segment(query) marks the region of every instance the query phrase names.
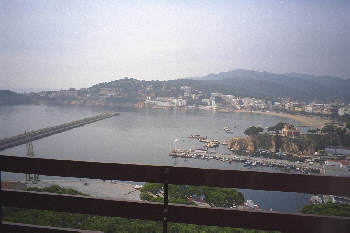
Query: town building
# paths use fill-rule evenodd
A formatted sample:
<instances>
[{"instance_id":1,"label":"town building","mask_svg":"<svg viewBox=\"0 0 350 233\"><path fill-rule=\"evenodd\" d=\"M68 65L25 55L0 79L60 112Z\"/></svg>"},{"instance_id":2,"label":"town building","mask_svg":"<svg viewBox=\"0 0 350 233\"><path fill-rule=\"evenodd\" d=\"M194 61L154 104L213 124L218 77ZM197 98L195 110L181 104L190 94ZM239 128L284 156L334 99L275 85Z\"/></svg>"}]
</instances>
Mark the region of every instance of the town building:
<instances>
[{"instance_id":1,"label":"town building","mask_svg":"<svg viewBox=\"0 0 350 233\"><path fill-rule=\"evenodd\" d=\"M285 124L284 128L282 130L282 136L286 136L293 137L298 136L300 135L300 131L291 124Z\"/></svg>"},{"instance_id":2,"label":"town building","mask_svg":"<svg viewBox=\"0 0 350 233\"><path fill-rule=\"evenodd\" d=\"M116 96L117 94L115 89L113 88L100 88L99 91L99 95L102 96Z\"/></svg>"},{"instance_id":3,"label":"town building","mask_svg":"<svg viewBox=\"0 0 350 233\"><path fill-rule=\"evenodd\" d=\"M184 92L184 96L187 97L191 96L191 89L192 91L191 87L187 86L182 86L181 88Z\"/></svg>"}]
</instances>

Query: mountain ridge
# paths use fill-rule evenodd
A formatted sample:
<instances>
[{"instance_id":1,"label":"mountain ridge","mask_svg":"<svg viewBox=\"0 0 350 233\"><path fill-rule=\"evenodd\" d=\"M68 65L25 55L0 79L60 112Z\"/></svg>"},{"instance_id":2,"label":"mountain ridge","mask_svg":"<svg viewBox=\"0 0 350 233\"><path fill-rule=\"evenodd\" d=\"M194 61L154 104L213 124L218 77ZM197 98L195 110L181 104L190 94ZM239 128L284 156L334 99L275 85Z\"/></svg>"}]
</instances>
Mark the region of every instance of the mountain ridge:
<instances>
[{"instance_id":1,"label":"mountain ridge","mask_svg":"<svg viewBox=\"0 0 350 233\"><path fill-rule=\"evenodd\" d=\"M350 80L350 76L349 78L342 78L334 76L320 75L314 75L303 73L294 72L284 73L277 73L265 71L259 71L247 69L236 69L232 70L215 73L211 73L207 75L200 76L196 76L181 78L182 79L204 80L215 78L223 76L234 75L237 77L239 75L256 75L256 77L262 77L262 75L272 75L276 77L282 77L287 78L291 77L304 78L310 78L308 79L315 78L329 79L344 80Z\"/></svg>"},{"instance_id":2,"label":"mountain ridge","mask_svg":"<svg viewBox=\"0 0 350 233\"><path fill-rule=\"evenodd\" d=\"M337 77L323 76L317 76L297 73L281 74L271 73L264 71L263 72L251 70L238 69L234 70L215 74L210 74L205 76L184 78L188 80L205 81L214 82L216 85L225 84L226 88L234 90L239 93L245 89L246 95L255 96L289 97L297 99L343 99L350 100L350 79L342 79Z\"/></svg>"}]
</instances>

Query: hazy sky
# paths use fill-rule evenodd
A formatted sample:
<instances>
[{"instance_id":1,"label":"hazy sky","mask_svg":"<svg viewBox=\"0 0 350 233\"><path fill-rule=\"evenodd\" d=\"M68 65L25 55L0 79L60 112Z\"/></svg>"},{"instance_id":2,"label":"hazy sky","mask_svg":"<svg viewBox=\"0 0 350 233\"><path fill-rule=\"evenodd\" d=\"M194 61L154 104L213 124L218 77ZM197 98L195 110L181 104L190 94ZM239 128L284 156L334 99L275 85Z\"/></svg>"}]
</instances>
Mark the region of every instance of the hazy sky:
<instances>
[{"instance_id":1,"label":"hazy sky","mask_svg":"<svg viewBox=\"0 0 350 233\"><path fill-rule=\"evenodd\" d=\"M209 74L241 68L280 73L299 72L320 75L329 75L350 78L350 1L325 0L265 1L260 0L212 1L159 1L136 1L60 0L54 1L34 0L30 1L0 0L0 88L49 88L87 87L96 83L118 79L126 76L146 80L157 79L161 80Z\"/></svg>"}]
</instances>

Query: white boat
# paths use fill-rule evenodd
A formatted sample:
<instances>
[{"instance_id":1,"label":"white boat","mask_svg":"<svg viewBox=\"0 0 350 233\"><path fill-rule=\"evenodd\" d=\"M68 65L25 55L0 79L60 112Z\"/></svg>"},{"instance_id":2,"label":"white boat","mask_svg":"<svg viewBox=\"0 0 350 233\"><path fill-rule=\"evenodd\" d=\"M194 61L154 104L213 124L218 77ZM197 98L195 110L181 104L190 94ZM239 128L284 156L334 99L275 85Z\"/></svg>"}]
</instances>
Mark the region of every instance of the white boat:
<instances>
[{"instance_id":1,"label":"white boat","mask_svg":"<svg viewBox=\"0 0 350 233\"><path fill-rule=\"evenodd\" d=\"M260 208L258 204L254 203L252 200L248 200L244 203L244 207L245 206L252 209L259 209Z\"/></svg>"},{"instance_id":2,"label":"white boat","mask_svg":"<svg viewBox=\"0 0 350 233\"><path fill-rule=\"evenodd\" d=\"M233 133L230 127L226 126L225 128L224 126L224 131L227 133Z\"/></svg>"}]
</instances>

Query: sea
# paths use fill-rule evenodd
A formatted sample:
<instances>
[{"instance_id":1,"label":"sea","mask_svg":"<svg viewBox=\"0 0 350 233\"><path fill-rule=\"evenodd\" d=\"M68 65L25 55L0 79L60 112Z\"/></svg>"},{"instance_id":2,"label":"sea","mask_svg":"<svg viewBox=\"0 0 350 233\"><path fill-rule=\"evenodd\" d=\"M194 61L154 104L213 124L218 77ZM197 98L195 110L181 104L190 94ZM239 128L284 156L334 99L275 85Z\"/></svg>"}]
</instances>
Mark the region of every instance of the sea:
<instances>
[{"instance_id":1,"label":"sea","mask_svg":"<svg viewBox=\"0 0 350 233\"><path fill-rule=\"evenodd\" d=\"M247 168L236 162L229 163L216 160L209 160L174 158L169 156L169 152L173 149L186 149L199 147L198 143L193 139L189 139L189 135L199 135L220 141L227 140L235 136L243 136L246 128L250 126L259 126L265 128L283 122L299 124L293 120L270 115L238 112L230 113L194 109L190 110L174 110L143 108L144 109L80 106L66 105L62 106L26 105L18 105L14 106L0 106L0 138L10 137L18 134L80 119L108 111L117 111L120 115L67 131L38 140L33 141L34 150L36 157L91 161L175 166L223 169L270 171L271 172L283 172L279 169L262 167ZM310 204L309 200L311 195L301 193L240 189L246 199L252 200L259 205L261 209L285 212L297 212L305 205ZM5 155L26 156L26 145L21 145L0 152ZM24 180L24 174L7 173L2 172L2 180ZM231 153L226 147L221 145L217 150L221 153ZM224 131L225 126L231 127L233 133L229 134ZM41 177L41 179L61 179L58 177Z\"/></svg>"}]
</instances>

